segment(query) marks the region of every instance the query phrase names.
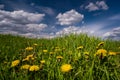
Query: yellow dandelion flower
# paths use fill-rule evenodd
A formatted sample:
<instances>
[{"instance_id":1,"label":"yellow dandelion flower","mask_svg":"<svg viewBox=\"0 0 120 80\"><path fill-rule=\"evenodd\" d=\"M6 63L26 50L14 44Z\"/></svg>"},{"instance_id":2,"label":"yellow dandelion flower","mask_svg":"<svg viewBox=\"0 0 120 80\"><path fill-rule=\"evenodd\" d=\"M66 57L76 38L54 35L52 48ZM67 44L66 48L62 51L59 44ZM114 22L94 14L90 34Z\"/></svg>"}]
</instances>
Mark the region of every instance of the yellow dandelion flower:
<instances>
[{"instance_id":1,"label":"yellow dandelion flower","mask_svg":"<svg viewBox=\"0 0 120 80\"><path fill-rule=\"evenodd\" d=\"M83 49L83 46L81 46L77 47L78 51L80 49Z\"/></svg>"},{"instance_id":2,"label":"yellow dandelion flower","mask_svg":"<svg viewBox=\"0 0 120 80\"><path fill-rule=\"evenodd\" d=\"M110 51L109 54L110 55L116 55L118 53Z\"/></svg>"},{"instance_id":3,"label":"yellow dandelion flower","mask_svg":"<svg viewBox=\"0 0 120 80\"><path fill-rule=\"evenodd\" d=\"M33 58L32 56L31 60L35 60L34 56Z\"/></svg>"},{"instance_id":4,"label":"yellow dandelion flower","mask_svg":"<svg viewBox=\"0 0 120 80\"><path fill-rule=\"evenodd\" d=\"M21 61L29 61L29 58L25 58Z\"/></svg>"},{"instance_id":5,"label":"yellow dandelion flower","mask_svg":"<svg viewBox=\"0 0 120 80\"><path fill-rule=\"evenodd\" d=\"M38 65L32 65L34 66L30 66L29 71L38 71L40 69Z\"/></svg>"},{"instance_id":6,"label":"yellow dandelion flower","mask_svg":"<svg viewBox=\"0 0 120 80\"><path fill-rule=\"evenodd\" d=\"M97 45L100 46L101 46L105 43L103 42L101 42Z\"/></svg>"},{"instance_id":7,"label":"yellow dandelion flower","mask_svg":"<svg viewBox=\"0 0 120 80\"><path fill-rule=\"evenodd\" d=\"M63 57L59 55L60 56L56 56L57 59L63 59Z\"/></svg>"},{"instance_id":8,"label":"yellow dandelion flower","mask_svg":"<svg viewBox=\"0 0 120 80\"><path fill-rule=\"evenodd\" d=\"M42 60L40 61L42 65L43 64L45 63L45 60Z\"/></svg>"},{"instance_id":9,"label":"yellow dandelion flower","mask_svg":"<svg viewBox=\"0 0 120 80\"><path fill-rule=\"evenodd\" d=\"M120 50L120 47L118 47L119 48Z\"/></svg>"},{"instance_id":10,"label":"yellow dandelion flower","mask_svg":"<svg viewBox=\"0 0 120 80\"><path fill-rule=\"evenodd\" d=\"M93 55L95 56L99 56L101 60L102 59L106 56L107 56L107 51L104 49L100 49L98 50L97 50L96 54Z\"/></svg>"},{"instance_id":11,"label":"yellow dandelion flower","mask_svg":"<svg viewBox=\"0 0 120 80\"><path fill-rule=\"evenodd\" d=\"M28 61L31 60L29 59L34 60L34 57L33 56L35 55L31 54L29 55L21 61Z\"/></svg>"},{"instance_id":12,"label":"yellow dandelion flower","mask_svg":"<svg viewBox=\"0 0 120 80\"><path fill-rule=\"evenodd\" d=\"M25 48L25 50L29 51L33 50L33 47L29 47Z\"/></svg>"},{"instance_id":13,"label":"yellow dandelion flower","mask_svg":"<svg viewBox=\"0 0 120 80\"><path fill-rule=\"evenodd\" d=\"M13 67L17 66L20 62L20 60L15 60L13 61L12 62L11 67Z\"/></svg>"},{"instance_id":14,"label":"yellow dandelion flower","mask_svg":"<svg viewBox=\"0 0 120 80\"><path fill-rule=\"evenodd\" d=\"M27 69L28 70L30 66L30 65L27 64L20 67L22 68L19 69Z\"/></svg>"},{"instance_id":15,"label":"yellow dandelion flower","mask_svg":"<svg viewBox=\"0 0 120 80\"><path fill-rule=\"evenodd\" d=\"M59 48L57 48L53 51L58 52L62 50Z\"/></svg>"},{"instance_id":16,"label":"yellow dandelion flower","mask_svg":"<svg viewBox=\"0 0 120 80\"><path fill-rule=\"evenodd\" d=\"M85 59L89 59L89 56L85 56Z\"/></svg>"},{"instance_id":17,"label":"yellow dandelion flower","mask_svg":"<svg viewBox=\"0 0 120 80\"><path fill-rule=\"evenodd\" d=\"M97 45L96 49L98 50L99 48Z\"/></svg>"},{"instance_id":18,"label":"yellow dandelion flower","mask_svg":"<svg viewBox=\"0 0 120 80\"><path fill-rule=\"evenodd\" d=\"M51 55L55 53L53 52L49 52L50 55L51 53Z\"/></svg>"},{"instance_id":19,"label":"yellow dandelion flower","mask_svg":"<svg viewBox=\"0 0 120 80\"><path fill-rule=\"evenodd\" d=\"M101 49L97 50L96 56L97 55L101 55L106 56L107 55L107 51L104 49Z\"/></svg>"},{"instance_id":20,"label":"yellow dandelion flower","mask_svg":"<svg viewBox=\"0 0 120 80\"><path fill-rule=\"evenodd\" d=\"M39 45L35 43L36 44L32 44L35 46Z\"/></svg>"},{"instance_id":21,"label":"yellow dandelion flower","mask_svg":"<svg viewBox=\"0 0 120 80\"><path fill-rule=\"evenodd\" d=\"M35 55L31 54L26 57L28 58L33 58L33 56Z\"/></svg>"},{"instance_id":22,"label":"yellow dandelion flower","mask_svg":"<svg viewBox=\"0 0 120 80\"><path fill-rule=\"evenodd\" d=\"M69 72L72 68L73 67L69 64L65 64L61 66L61 72Z\"/></svg>"},{"instance_id":23,"label":"yellow dandelion flower","mask_svg":"<svg viewBox=\"0 0 120 80\"><path fill-rule=\"evenodd\" d=\"M84 55L85 59L89 59L89 52L84 52Z\"/></svg>"},{"instance_id":24,"label":"yellow dandelion flower","mask_svg":"<svg viewBox=\"0 0 120 80\"><path fill-rule=\"evenodd\" d=\"M89 52L84 52L84 55L88 55L89 57Z\"/></svg>"},{"instance_id":25,"label":"yellow dandelion flower","mask_svg":"<svg viewBox=\"0 0 120 80\"><path fill-rule=\"evenodd\" d=\"M47 53L49 51L47 50L43 50L44 53Z\"/></svg>"}]
</instances>

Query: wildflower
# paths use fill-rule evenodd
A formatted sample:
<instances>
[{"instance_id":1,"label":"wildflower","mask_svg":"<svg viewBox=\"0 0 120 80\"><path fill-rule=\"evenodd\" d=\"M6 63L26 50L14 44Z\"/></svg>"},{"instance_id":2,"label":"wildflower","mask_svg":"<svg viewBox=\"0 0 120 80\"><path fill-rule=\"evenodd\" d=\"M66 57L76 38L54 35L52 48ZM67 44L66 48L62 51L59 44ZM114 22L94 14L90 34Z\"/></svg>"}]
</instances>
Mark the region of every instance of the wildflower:
<instances>
[{"instance_id":1,"label":"wildflower","mask_svg":"<svg viewBox=\"0 0 120 80\"><path fill-rule=\"evenodd\" d=\"M28 70L30 66L30 65L27 64L20 67L22 68L19 69L27 69Z\"/></svg>"},{"instance_id":2,"label":"wildflower","mask_svg":"<svg viewBox=\"0 0 120 80\"><path fill-rule=\"evenodd\" d=\"M31 54L29 55L21 61L28 61L31 60L29 59L34 60L34 57L33 56L35 55Z\"/></svg>"},{"instance_id":3,"label":"wildflower","mask_svg":"<svg viewBox=\"0 0 120 80\"><path fill-rule=\"evenodd\" d=\"M59 49L59 47L55 47L55 49Z\"/></svg>"},{"instance_id":4,"label":"wildflower","mask_svg":"<svg viewBox=\"0 0 120 80\"><path fill-rule=\"evenodd\" d=\"M31 58L35 55L31 54L27 56L27 58Z\"/></svg>"},{"instance_id":5,"label":"wildflower","mask_svg":"<svg viewBox=\"0 0 120 80\"><path fill-rule=\"evenodd\" d=\"M43 50L44 53L47 53L49 51L47 50Z\"/></svg>"},{"instance_id":6,"label":"wildflower","mask_svg":"<svg viewBox=\"0 0 120 80\"><path fill-rule=\"evenodd\" d=\"M80 46L76 48L79 50L84 48L82 47L84 46Z\"/></svg>"},{"instance_id":7,"label":"wildflower","mask_svg":"<svg viewBox=\"0 0 120 80\"><path fill-rule=\"evenodd\" d=\"M97 45L96 49L98 50L99 48Z\"/></svg>"},{"instance_id":8,"label":"wildflower","mask_svg":"<svg viewBox=\"0 0 120 80\"><path fill-rule=\"evenodd\" d=\"M116 55L118 53L110 51L109 54L110 55Z\"/></svg>"},{"instance_id":9,"label":"wildflower","mask_svg":"<svg viewBox=\"0 0 120 80\"><path fill-rule=\"evenodd\" d=\"M98 47L104 44L104 42L100 42L98 45Z\"/></svg>"},{"instance_id":10,"label":"wildflower","mask_svg":"<svg viewBox=\"0 0 120 80\"><path fill-rule=\"evenodd\" d=\"M25 48L25 50L29 51L33 50L33 47L29 47Z\"/></svg>"},{"instance_id":11,"label":"wildflower","mask_svg":"<svg viewBox=\"0 0 120 80\"><path fill-rule=\"evenodd\" d=\"M119 48L120 50L120 47L118 47Z\"/></svg>"},{"instance_id":12,"label":"wildflower","mask_svg":"<svg viewBox=\"0 0 120 80\"><path fill-rule=\"evenodd\" d=\"M85 55L89 56L89 52L84 52L84 56Z\"/></svg>"},{"instance_id":13,"label":"wildflower","mask_svg":"<svg viewBox=\"0 0 120 80\"><path fill-rule=\"evenodd\" d=\"M20 60L15 60L13 61L12 62L11 67L13 67L17 66L20 62Z\"/></svg>"},{"instance_id":14,"label":"wildflower","mask_svg":"<svg viewBox=\"0 0 120 80\"><path fill-rule=\"evenodd\" d=\"M43 64L45 63L45 60L42 60L40 61L42 65Z\"/></svg>"},{"instance_id":15,"label":"wildflower","mask_svg":"<svg viewBox=\"0 0 120 80\"><path fill-rule=\"evenodd\" d=\"M64 72L69 72L72 68L73 67L69 64L65 64L61 66L61 71Z\"/></svg>"},{"instance_id":16,"label":"wildflower","mask_svg":"<svg viewBox=\"0 0 120 80\"><path fill-rule=\"evenodd\" d=\"M99 51L98 49L95 55L95 56L98 55L101 57L99 58L105 58L103 57L107 56L107 51L104 49L99 49Z\"/></svg>"},{"instance_id":17,"label":"wildflower","mask_svg":"<svg viewBox=\"0 0 120 80\"><path fill-rule=\"evenodd\" d=\"M62 50L59 48L55 48L55 50L53 51L58 52Z\"/></svg>"},{"instance_id":18,"label":"wildflower","mask_svg":"<svg viewBox=\"0 0 120 80\"><path fill-rule=\"evenodd\" d=\"M59 55L60 56L55 57L58 59L62 59L63 57Z\"/></svg>"},{"instance_id":19,"label":"wildflower","mask_svg":"<svg viewBox=\"0 0 120 80\"><path fill-rule=\"evenodd\" d=\"M21 61L29 61L29 58L25 58Z\"/></svg>"},{"instance_id":20,"label":"wildflower","mask_svg":"<svg viewBox=\"0 0 120 80\"><path fill-rule=\"evenodd\" d=\"M32 44L35 46L39 45L35 43L36 44Z\"/></svg>"},{"instance_id":21,"label":"wildflower","mask_svg":"<svg viewBox=\"0 0 120 80\"><path fill-rule=\"evenodd\" d=\"M34 66L30 66L29 71L38 71L40 69L38 65L32 65Z\"/></svg>"},{"instance_id":22,"label":"wildflower","mask_svg":"<svg viewBox=\"0 0 120 80\"><path fill-rule=\"evenodd\" d=\"M51 55L55 53L53 52L48 53L51 54Z\"/></svg>"},{"instance_id":23,"label":"wildflower","mask_svg":"<svg viewBox=\"0 0 120 80\"><path fill-rule=\"evenodd\" d=\"M89 58L89 52L84 52L84 56L86 60L87 59Z\"/></svg>"}]
</instances>

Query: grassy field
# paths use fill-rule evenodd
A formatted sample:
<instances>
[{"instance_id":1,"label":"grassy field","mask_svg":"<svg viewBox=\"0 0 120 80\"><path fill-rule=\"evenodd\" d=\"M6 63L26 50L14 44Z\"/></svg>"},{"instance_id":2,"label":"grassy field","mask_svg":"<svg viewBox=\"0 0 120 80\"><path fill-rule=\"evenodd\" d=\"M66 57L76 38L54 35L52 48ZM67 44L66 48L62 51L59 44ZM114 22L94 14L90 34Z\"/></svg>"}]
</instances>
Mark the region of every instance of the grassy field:
<instances>
[{"instance_id":1,"label":"grassy field","mask_svg":"<svg viewBox=\"0 0 120 80\"><path fill-rule=\"evenodd\" d=\"M88 37L88 36L84 34L76 35L70 34L72 35L50 39L31 39L17 36L5 35L0 35L0 80L120 80L120 41L104 40L94 37Z\"/></svg>"}]
</instances>

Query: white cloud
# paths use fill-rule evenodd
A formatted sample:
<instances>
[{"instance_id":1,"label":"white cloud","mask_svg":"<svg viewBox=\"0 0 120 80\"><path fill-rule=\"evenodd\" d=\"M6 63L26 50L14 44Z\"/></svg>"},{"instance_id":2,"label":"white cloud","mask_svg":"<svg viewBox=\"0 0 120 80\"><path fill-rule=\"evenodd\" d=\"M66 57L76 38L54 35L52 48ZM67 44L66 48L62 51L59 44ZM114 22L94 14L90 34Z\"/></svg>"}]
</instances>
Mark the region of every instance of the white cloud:
<instances>
[{"instance_id":1,"label":"white cloud","mask_svg":"<svg viewBox=\"0 0 120 80\"><path fill-rule=\"evenodd\" d=\"M38 6L34 6L37 8L41 11L49 15L54 15L55 13L55 12L52 8L48 7Z\"/></svg>"},{"instance_id":2,"label":"white cloud","mask_svg":"<svg viewBox=\"0 0 120 80\"><path fill-rule=\"evenodd\" d=\"M4 7L4 5L2 4L0 4L0 9L3 9Z\"/></svg>"},{"instance_id":3,"label":"white cloud","mask_svg":"<svg viewBox=\"0 0 120 80\"><path fill-rule=\"evenodd\" d=\"M10 12L8 11L0 10L0 16L1 14L0 19L1 20L6 20L10 21L14 23L31 23L40 22L43 18L45 15L46 14L41 14L29 13L22 10Z\"/></svg>"},{"instance_id":4,"label":"white cloud","mask_svg":"<svg viewBox=\"0 0 120 80\"><path fill-rule=\"evenodd\" d=\"M106 1L97 1L96 3L90 2L87 6L86 4L85 9L88 9L86 10L90 11L103 10L108 10L109 7L108 6L105 2ZM83 6L83 5L82 4L82 6Z\"/></svg>"},{"instance_id":5,"label":"white cloud","mask_svg":"<svg viewBox=\"0 0 120 80\"><path fill-rule=\"evenodd\" d=\"M56 18L58 19L58 23L61 25L71 25L76 23L82 21L82 20L84 17L84 15L79 13L76 11L72 9L72 10L66 12L62 14L63 13L59 13Z\"/></svg>"},{"instance_id":6,"label":"white cloud","mask_svg":"<svg viewBox=\"0 0 120 80\"><path fill-rule=\"evenodd\" d=\"M116 40L120 40L120 27L116 27L118 28L113 28L113 30L108 32L107 32L103 35L105 39L106 38Z\"/></svg>"},{"instance_id":7,"label":"white cloud","mask_svg":"<svg viewBox=\"0 0 120 80\"><path fill-rule=\"evenodd\" d=\"M109 8L107 4L103 1L97 1L96 4L99 8L99 9L106 10Z\"/></svg>"},{"instance_id":8,"label":"white cloud","mask_svg":"<svg viewBox=\"0 0 120 80\"><path fill-rule=\"evenodd\" d=\"M81 32L81 28L79 27L74 26L70 26L65 28L64 28L61 30L57 32L56 31L56 35L61 35L73 33L80 33Z\"/></svg>"},{"instance_id":9,"label":"white cloud","mask_svg":"<svg viewBox=\"0 0 120 80\"><path fill-rule=\"evenodd\" d=\"M70 27L66 27L61 30L57 32L56 31L56 36L68 35L72 33L75 34L85 33L89 35L91 35L95 32L92 30L88 30L86 27L82 26L84 27L74 26L68 26Z\"/></svg>"},{"instance_id":10,"label":"white cloud","mask_svg":"<svg viewBox=\"0 0 120 80\"><path fill-rule=\"evenodd\" d=\"M30 31L38 31L38 32L42 30L48 26L45 24L41 24L43 23L39 24L27 24L26 27L27 25L27 30Z\"/></svg>"},{"instance_id":11,"label":"white cloud","mask_svg":"<svg viewBox=\"0 0 120 80\"><path fill-rule=\"evenodd\" d=\"M93 3L89 3L85 8L86 9L88 9L88 11L92 11L99 10L98 6Z\"/></svg>"},{"instance_id":12,"label":"white cloud","mask_svg":"<svg viewBox=\"0 0 120 80\"><path fill-rule=\"evenodd\" d=\"M3 34L10 34L19 35L31 37L35 37L36 34L37 36L40 35L40 31L41 31L47 27L48 27L47 24L44 24L40 22L43 20L43 19L45 15L45 14L32 13L26 12L22 10L16 11L11 12L9 11L0 10L0 33Z\"/></svg>"}]
</instances>

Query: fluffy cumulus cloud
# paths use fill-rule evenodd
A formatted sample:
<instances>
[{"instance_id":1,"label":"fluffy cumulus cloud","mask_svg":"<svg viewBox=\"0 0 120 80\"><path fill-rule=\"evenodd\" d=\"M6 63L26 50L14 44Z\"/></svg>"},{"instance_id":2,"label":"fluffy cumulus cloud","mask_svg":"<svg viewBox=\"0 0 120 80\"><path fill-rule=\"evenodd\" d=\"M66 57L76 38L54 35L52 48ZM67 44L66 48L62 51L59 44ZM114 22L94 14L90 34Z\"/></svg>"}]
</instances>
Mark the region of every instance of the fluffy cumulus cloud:
<instances>
[{"instance_id":1,"label":"fluffy cumulus cloud","mask_svg":"<svg viewBox=\"0 0 120 80\"><path fill-rule=\"evenodd\" d=\"M23 35L27 36L28 35L29 37L33 37L39 34L41 30L42 30L47 27L47 25L40 22L43 20L43 19L45 15L45 14L32 13L26 12L22 10L10 12L8 11L0 10L0 33L9 34L21 35L25 36Z\"/></svg>"},{"instance_id":2,"label":"fluffy cumulus cloud","mask_svg":"<svg viewBox=\"0 0 120 80\"><path fill-rule=\"evenodd\" d=\"M71 25L76 23L82 21L82 20L84 17L84 15L79 13L76 11L72 9L72 10L66 12L62 14L63 13L59 13L56 18L58 19L58 23L61 25Z\"/></svg>"},{"instance_id":3,"label":"fluffy cumulus cloud","mask_svg":"<svg viewBox=\"0 0 120 80\"><path fill-rule=\"evenodd\" d=\"M70 27L66 27L61 30L57 32L56 31L56 36L68 35L72 33L72 34L76 34L85 33L89 35L93 34L94 32L90 30L89 31L86 27L85 29L85 26L80 27L78 26L68 26Z\"/></svg>"},{"instance_id":4,"label":"fluffy cumulus cloud","mask_svg":"<svg viewBox=\"0 0 120 80\"><path fill-rule=\"evenodd\" d=\"M104 35L104 39L105 38L116 40L120 40L120 27L116 27L118 28L115 28L111 31L110 32L106 32Z\"/></svg>"},{"instance_id":5,"label":"fluffy cumulus cloud","mask_svg":"<svg viewBox=\"0 0 120 80\"><path fill-rule=\"evenodd\" d=\"M97 1L96 3L90 2L87 6L86 4L85 9L88 9L86 10L90 11L103 10L108 10L109 7L108 6L105 2L106 1Z\"/></svg>"},{"instance_id":6,"label":"fluffy cumulus cloud","mask_svg":"<svg viewBox=\"0 0 120 80\"><path fill-rule=\"evenodd\" d=\"M39 6L35 6L36 8L45 13L49 15L54 15L55 13L55 12L52 8L48 7Z\"/></svg>"}]
</instances>

